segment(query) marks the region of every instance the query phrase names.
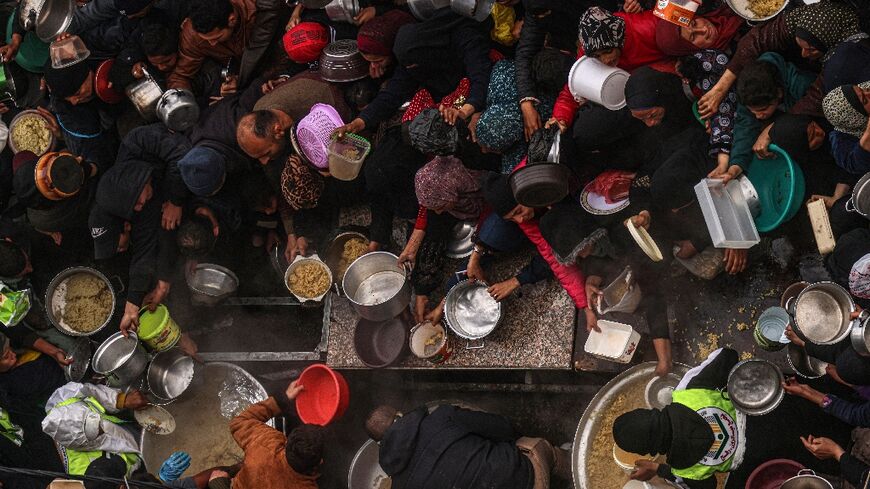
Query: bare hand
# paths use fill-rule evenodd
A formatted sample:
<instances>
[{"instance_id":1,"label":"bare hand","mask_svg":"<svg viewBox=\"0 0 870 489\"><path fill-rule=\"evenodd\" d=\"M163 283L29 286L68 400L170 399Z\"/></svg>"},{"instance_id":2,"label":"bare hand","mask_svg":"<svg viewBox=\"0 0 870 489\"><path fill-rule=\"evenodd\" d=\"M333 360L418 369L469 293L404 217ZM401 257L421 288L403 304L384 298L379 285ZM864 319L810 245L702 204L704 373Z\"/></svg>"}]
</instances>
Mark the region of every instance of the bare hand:
<instances>
[{"instance_id":1,"label":"bare hand","mask_svg":"<svg viewBox=\"0 0 870 489\"><path fill-rule=\"evenodd\" d=\"M625 0L623 7L623 11L629 13L639 13L643 11L641 4L636 0Z\"/></svg>"},{"instance_id":2,"label":"bare hand","mask_svg":"<svg viewBox=\"0 0 870 489\"><path fill-rule=\"evenodd\" d=\"M437 307L424 316L424 320L429 321L433 324L437 324L441 322L443 317L444 301L442 301Z\"/></svg>"},{"instance_id":3,"label":"bare hand","mask_svg":"<svg viewBox=\"0 0 870 489\"><path fill-rule=\"evenodd\" d=\"M66 352L58 348L51 356L61 367L66 366L72 364L73 358L67 356Z\"/></svg>"},{"instance_id":4,"label":"bare hand","mask_svg":"<svg viewBox=\"0 0 870 489\"><path fill-rule=\"evenodd\" d=\"M648 481L656 475L659 465L659 464L650 460L637 460L635 463L635 467L630 474L630 479L642 481Z\"/></svg>"},{"instance_id":5,"label":"bare hand","mask_svg":"<svg viewBox=\"0 0 870 489\"><path fill-rule=\"evenodd\" d=\"M361 118L357 118L345 125L337 128L333 131L333 135L340 139L344 137L348 133L358 133L365 129L365 123Z\"/></svg>"},{"instance_id":6,"label":"bare hand","mask_svg":"<svg viewBox=\"0 0 870 489\"><path fill-rule=\"evenodd\" d=\"M20 46L22 38L20 34L13 34L10 43L0 47L0 56L3 62L8 62L13 60L16 56Z\"/></svg>"},{"instance_id":7,"label":"bare hand","mask_svg":"<svg viewBox=\"0 0 870 489\"><path fill-rule=\"evenodd\" d=\"M420 324L425 320L426 312L426 308L428 301L427 296L423 295L415 295L414 319L416 324Z\"/></svg>"},{"instance_id":8,"label":"bare hand","mask_svg":"<svg viewBox=\"0 0 870 489\"><path fill-rule=\"evenodd\" d=\"M358 14L354 18L354 22L358 25L362 25L371 20L376 16L376 11L375 7L369 7L361 8Z\"/></svg>"},{"instance_id":9,"label":"bare hand","mask_svg":"<svg viewBox=\"0 0 870 489\"><path fill-rule=\"evenodd\" d=\"M210 96L209 99L209 106L213 105L219 102L223 99L223 96Z\"/></svg>"},{"instance_id":10,"label":"bare hand","mask_svg":"<svg viewBox=\"0 0 870 489\"><path fill-rule=\"evenodd\" d=\"M220 87L220 93L221 97L225 97L232 94L236 93L238 87L238 83L239 77L236 75L229 75L226 81L223 82Z\"/></svg>"},{"instance_id":11,"label":"bare hand","mask_svg":"<svg viewBox=\"0 0 870 489\"><path fill-rule=\"evenodd\" d=\"M813 194L809 200L810 202L818 200L822 200L824 203L827 209L831 209L835 203L837 199L832 196L819 195Z\"/></svg>"},{"instance_id":12,"label":"bare hand","mask_svg":"<svg viewBox=\"0 0 870 489\"><path fill-rule=\"evenodd\" d=\"M143 62L138 62L133 65L131 72L132 76L137 79L141 79L145 77L145 72L144 68L145 66Z\"/></svg>"},{"instance_id":13,"label":"bare hand","mask_svg":"<svg viewBox=\"0 0 870 489\"><path fill-rule=\"evenodd\" d=\"M48 127L53 136L57 139L62 139L62 134L61 129L54 114L47 109L43 107L37 107L36 110L46 119Z\"/></svg>"},{"instance_id":14,"label":"bare hand","mask_svg":"<svg viewBox=\"0 0 870 489\"><path fill-rule=\"evenodd\" d=\"M300 383L298 379L290 383L285 391L286 396L289 400L293 400L297 397L300 392L304 390L304 386Z\"/></svg>"},{"instance_id":15,"label":"bare hand","mask_svg":"<svg viewBox=\"0 0 870 489\"><path fill-rule=\"evenodd\" d=\"M148 400L145 395L138 390L134 390L126 394L124 402L124 408L127 409L138 410L148 406L149 404Z\"/></svg>"},{"instance_id":16,"label":"bare hand","mask_svg":"<svg viewBox=\"0 0 870 489\"><path fill-rule=\"evenodd\" d=\"M162 303L168 294L171 288L171 283L163 280L158 280L158 282L154 289L145 296L143 300L143 303L147 308L151 312L155 311L158 305Z\"/></svg>"},{"instance_id":17,"label":"bare hand","mask_svg":"<svg viewBox=\"0 0 870 489\"><path fill-rule=\"evenodd\" d=\"M523 117L524 127L524 132L525 140L529 141L532 135L536 131L541 127L541 118L532 101L527 101L520 104Z\"/></svg>"},{"instance_id":18,"label":"bare hand","mask_svg":"<svg viewBox=\"0 0 870 489\"><path fill-rule=\"evenodd\" d=\"M699 113L703 119L707 119L717 113L719 106L727 93L727 91L721 91L715 87L699 98L698 107Z\"/></svg>"},{"instance_id":19,"label":"bare hand","mask_svg":"<svg viewBox=\"0 0 870 489\"><path fill-rule=\"evenodd\" d=\"M759 135L752 149L756 156L763 159L769 158L774 155L769 150L769 146L771 143L769 132L773 125L771 124L766 127Z\"/></svg>"},{"instance_id":20,"label":"bare hand","mask_svg":"<svg viewBox=\"0 0 870 489\"><path fill-rule=\"evenodd\" d=\"M807 450L811 452L815 457L821 460L831 459L832 458L838 460L838 461L845 452L845 450L832 440L824 437L815 437L811 435L805 438L801 436L801 440Z\"/></svg>"},{"instance_id":21,"label":"bare hand","mask_svg":"<svg viewBox=\"0 0 870 489\"><path fill-rule=\"evenodd\" d=\"M555 118L551 118L545 123L545 128L549 128L554 125L557 125L560 131L560 133L565 134L568 128L566 123L562 121Z\"/></svg>"},{"instance_id":22,"label":"bare hand","mask_svg":"<svg viewBox=\"0 0 870 489\"><path fill-rule=\"evenodd\" d=\"M593 298L594 298L602 294L602 293L599 287L602 281L601 277L592 275L592 276L587 277L585 284L585 290L587 301L592 302Z\"/></svg>"},{"instance_id":23,"label":"bare hand","mask_svg":"<svg viewBox=\"0 0 870 489\"><path fill-rule=\"evenodd\" d=\"M651 216L648 210L642 210L636 215L630 218L633 225L637 228L643 228L648 230L651 223Z\"/></svg>"},{"instance_id":24,"label":"bare hand","mask_svg":"<svg viewBox=\"0 0 870 489\"><path fill-rule=\"evenodd\" d=\"M469 262L466 272L467 278L472 281L479 281L486 282L486 278L484 272L482 268L479 264L475 263Z\"/></svg>"},{"instance_id":25,"label":"bare hand","mask_svg":"<svg viewBox=\"0 0 870 489\"><path fill-rule=\"evenodd\" d=\"M735 165L723 169L718 167L713 170L709 173L707 177L711 179L717 179L721 180L723 185L727 184L731 180L739 176L742 171L739 166ZM735 168L738 170L731 170Z\"/></svg>"},{"instance_id":26,"label":"bare hand","mask_svg":"<svg viewBox=\"0 0 870 489\"><path fill-rule=\"evenodd\" d=\"M300 23L301 23L301 17L297 15L294 13L289 20L285 28L285 31L289 31Z\"/></svg>"},{"instance_id":27,"label":"bare hand","mask_svg":"<svg viewBox=\"0 0 870 489\"><path fill-rule=\"evenodd\" d=\"M182 207L175 205L169 201L165 201L162 207L162 218L161 222L163 229L168 230L176 229L180 223L182 215Z\"/></svg>"},{"instance_id":28,"label":"bare hand","mask_svg":"<svg viewBox=\"0 0 870 489\"><path fill-rule=\"evenodd\" d=\"M602 331L598 325L597 317L591 307L586 307L584 310L586 318L586 328L588 332L595 331L600 333Z\"/></svg>"},{"instance_id":29,"label":"bare hand","mask_svg":"<svg viewBox=\"0 0 870 489\"><path fill-rule=\"evenodd\" d=\"M210 481L221 478L229 478L229 474L226 472L222 470L214 470L210 473L209 480Z\"/></svg>"},{"instance_id":30,"label":"bare hand","mask_svg":"<svg viewBox=\"0 0 870 489\"><path fill-rule=\"evenodd\" d=\"M299 236L296 240L296 247L295 254L292 256L295 260L296 255L300 255L304 257L307 256L308 252L309 243L305 237Z\"/></svg>"},{"instance_id":31,"label":"bare hand","mask_svg":"<svg viewBox=\"0 0 870 489\"><path fill-rule=\"evenodd\" d=\"M495 284L487 289L492 298L499 302L505 299L521 286L516 276L512 278Z\"/></svg>"},{"instance_id":32,"label":"bare hand","mask_svg":"<svg viewBox=\"0 0 870 489\"><path fill-rule=\"evenodd\" d=\"M120 322L120 330L124 337L128 337L130 333L138 331L139 323L139 307L127 301L125 305L125 310Z\"/></svg>"},{"instance_id":33,"label":"bare hand","mask_svg":"<svg viewBox=\"0 0 870 489\"><path fill-rule=\"evenodd\" d=\"M732 275L742 272L746 267L748 263L748 250L744 249L725 249L724 258L726 272Z\"/></svg>"},{"instance_id":34,"label":"bare hand","mask_svg":"<svg viewBox=\"0 0 870 489\"><path fill-rule=\"evenodd\" d=\"M286 77L280 77L273 80L269 80L264 83L261 87L261 92L264 94L268 94L276 88L290 80Z\"/></svg>"},{"instance_id":35,"label":"bare hand","mask_svg":"<svg viewBox=\"0 0 870 489\"><path fill-rule=\"evenodd\" d=\"M783 389L789 394L797 396L806 398L810 388L807 385L799 383L796 378L791 377L782 382Z\"/></svg>"},{"instance_id":36,"label":"bare hand","mask_svg":"<svg viewBox=\"0 0 870 489\"><path fill-rule=\"evenodd\" d=\"M788 325L785 331L786 337L794 344L804 349L805 345L805 341L800 338L794 331L790 325Z\"/></svg>"},{"instance_id":37,"label":"bare hand","mask_svg":"<svg viewBox=\"0 0 870 489\"><path fill-rule=\"evenodd\" d=\"M654 374L659 377L664 377L668 375L671 371L673 366L672 362L667 361L659 360L655 369Z\"/></svg>"},{"instance_id":38,"label":"bare hand","mask_svg":"<svg viewBox=\"0 0 870 489\"><path fill-rule=\"evenodd\" d=\"M385 67L384 63L369 63L369 74L372 79L379 79L384 75L385 71Z\"/></svg>"},{"instance_id":39,"label":"bare hand","mask_svg":"<svg viewBox=\"0 0 870 489\"><path fill-rule=\"evenodd\" d=\"M410 266L413 266L416 260L417 247L413 246L410 242L405 247L401 253L398 258L398 265L402 268L406 263Z\"/></svg>"},{"instance_id":40,"label":"bare hand","mask_svg":"<svg viewBox=\"0 0 870 489\"><path fill-rule=\"evenodd\" d=\"M295 258L296 254L296 239L295 235L289 235L288 238L284 253L284 256L288 264L293 262Z\"/></svg>"}]
</instances>

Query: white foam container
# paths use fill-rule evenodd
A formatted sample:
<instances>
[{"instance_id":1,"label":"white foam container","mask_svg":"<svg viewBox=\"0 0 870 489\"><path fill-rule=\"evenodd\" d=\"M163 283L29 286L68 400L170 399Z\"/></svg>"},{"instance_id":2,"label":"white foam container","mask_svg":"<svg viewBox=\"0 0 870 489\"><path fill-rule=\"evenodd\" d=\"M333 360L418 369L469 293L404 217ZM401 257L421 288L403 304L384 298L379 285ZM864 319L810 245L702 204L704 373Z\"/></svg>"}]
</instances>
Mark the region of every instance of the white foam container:
<instances>
[{"instance_id":1,"label":"white foam container","mask_svg":"<svg viewBox=\"0 0 870 489\"><path fill-rule=\"evenodd\" d=\"M733 180L724 185L720 179L703 179L694 188L699 203L712 240L713 246L717 248L748 249L760 242L760 238L748 204L738 181Z\"/></svg>"},{"instance_id":2,"label":"white foam container","mask_svg":"<svg viewBox=\"0 0 870 489\"><path fill-rule=\"evenodd\" d=\"M570 93L578 101L585 99L601 105L611 110L619 110L626 106L625 87L629 77L629 73L619 68L609 66L594 58L583 56L574 63L569 73L568 84Z\"/></svg>"},{"instance_id":3,"label":"white foam container","mask_svg":"<svg viewBox=\"0 0 870 489\"><path fill-rule=\"evenodd\" d=\"M629 363L636 351L641 336L630 325L607 320L598 320L598 325L602 332L590 331L583 350L595 357L619 363Z\"/></svg>"}]
</instances>

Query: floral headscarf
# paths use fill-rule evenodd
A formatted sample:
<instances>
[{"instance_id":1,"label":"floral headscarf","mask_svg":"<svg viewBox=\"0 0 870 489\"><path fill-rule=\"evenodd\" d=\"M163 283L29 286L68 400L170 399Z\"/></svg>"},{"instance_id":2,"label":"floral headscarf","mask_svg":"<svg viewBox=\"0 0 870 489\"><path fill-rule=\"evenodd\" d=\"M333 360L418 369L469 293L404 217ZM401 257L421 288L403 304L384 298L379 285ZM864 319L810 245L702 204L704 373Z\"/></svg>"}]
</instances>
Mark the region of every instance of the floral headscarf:
<instances>
[{"instance_id":1,"label":"floral headscarf","mask_svg":"<svg viewBox=\"0 0 870 489\"><path fill-rule=\"evenodd\" d=\"M281 188L283 197L294 210L313 208L317 206L325 184L323 177L308 165L295 158L291 157L285 163L281 176Z\"/></svg>"},{"instance_id":2,"label":"floral headscarf","mask_svg":"<svg viewBox=\"0 0 870 489\"><path fill-rule=\"evenodd\" d=\"M625 21L602 8L595 6L587 9L580 18L578 28L578 37L585 52L590 55L599 51L623 47L625 35Z\"/></svg>"},{"instance_id":3,"label":"floral headscarf","mask_svg":"<svg viewBox=\"0 0 870 489\"><path fill-rule=\"evenodd\" d=\"M815 48L825 53L822 59L823 63L828 59L837 45L846 41L855 40L868 36L859 28L859 20L856 11L847 5L827 1L798 7L786 14L785 20L788 30Z\"/></svg>"},{"instance_id":4,"label":"floral headscarf","mask_svg":"<svg viewBox=\"0 0 870 489\"><path fill-rule=\"evenodd\" d=\"M483 197L479 180L481 172L465 168L458 159L449 156L435 158L420 169L415 176L415 188L419 204L430 209L437 209L451 206L448 212L459 219L475 219L479 217L483 207Z\"/></svg>"},{"instance_id":5,"label":"floral headscarf","mask_svg":"<svg viewBox=\"0 0 870 489\"><path fill-rule=\"evenodd\" d=\"M826 118L834 127L837 131L855 136L860 137L866 127L868 120L868 116L863 113L863 108L860 103L855 101L854 90L852 85L843 85L834 89L825 96L823 100L823 111ZM859 84L858 86L864 89L870 88L870 81Z\"/></svg>"},{"instance_id":6,"label":"floral headscarf","mask_svg":"<svg viewBox=\"0 0 870 489\"><path fill-rule=\"evenodd\" d=\"M859 298L866 299L870 299L870 254L866 254L852 266L849 276L849 288L852 295Z\"/></svg>"}]
</instances>

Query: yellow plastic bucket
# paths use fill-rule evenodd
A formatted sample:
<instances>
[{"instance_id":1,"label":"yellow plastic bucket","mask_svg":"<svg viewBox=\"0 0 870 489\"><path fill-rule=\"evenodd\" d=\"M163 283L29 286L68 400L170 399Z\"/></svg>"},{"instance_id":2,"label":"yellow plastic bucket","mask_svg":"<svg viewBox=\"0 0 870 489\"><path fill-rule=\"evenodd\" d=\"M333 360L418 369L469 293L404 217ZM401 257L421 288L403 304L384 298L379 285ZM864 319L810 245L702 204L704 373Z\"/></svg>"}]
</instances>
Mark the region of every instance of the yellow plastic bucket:
<instances>
[{"instance_id":1,"label":"yellow plastic bucket","mask_svg":"<svg viewBox=\"0 0 870 489\"><path fill-rule=\"evenodd\" d=\"M146 308L141 308L139 316L139 325L138 336L152 351L159 352L166 350L175 346L180 338L181 333L179 327L171 317L167 308L163 304L159 304L153 313Z\"/></svg>"}]
</instances>

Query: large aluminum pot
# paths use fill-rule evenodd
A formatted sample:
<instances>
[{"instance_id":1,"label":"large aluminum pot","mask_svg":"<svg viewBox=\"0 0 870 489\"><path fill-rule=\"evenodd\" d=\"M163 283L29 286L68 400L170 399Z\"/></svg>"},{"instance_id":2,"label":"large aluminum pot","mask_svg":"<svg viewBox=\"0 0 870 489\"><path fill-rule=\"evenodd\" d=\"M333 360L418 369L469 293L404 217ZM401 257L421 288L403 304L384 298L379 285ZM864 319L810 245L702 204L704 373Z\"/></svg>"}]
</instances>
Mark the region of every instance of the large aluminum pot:
<instances>
[{"instance_id":1,"label":"large aluminum pot","mask_svg":"<svg viewBox=\"0 0 870 489\"><path fill-rule=\"evenodd\" d=\"M354 261L348 268L342 281L342 289L358 314L364 318L373 321L383 321L396 317L409 305L411 297L411 287L409 277L409 272L398 264L398 257L392 253L380 251L366 254Z\"/></svg>"},{"instance_id":2,"label":"large aluminum pot","mask_svg":"<svg viewBox=\"0 0 870 489\"><path fill-rule=\"evenodd\" d=\"M71 267L60 272L53 278L46 289L44 304L49 322L64 334L72 336L90 336L96 334L108 325L112 318L116 303L115 292L109 279L97 270L87 267ZM65 305L66 285L69 278L79 274L88 274L104 282L112 297L111 313L107 316L102 324L92 331L84 333L76 330L67 325L62 318L63 310Z\"/></svg>"},{"instance_id":3,"label":"large aluminum pot","mask_svg":"<svg viewBox=\"0 0 870 489\"><path fill-rule=\"evenodd\" d=\"M37 12L35 22L35 32L40 39L45 42L51 42L59 35L66 32L71 23L77 7L75 0L44 0Z\"/></svg>"},{"instance_id":4,"label":"large aluminum pot","mask_svg":"<svg viewBox=\"0 0 870 489\"><path fill-rule=\"evenodd\" d=\"M852 346L859 355L866 357L870 357L870 315L868 315L867 311L862 311L861 315L855 321L850 333L850 339Z\"/></svg>"},{"instance_id":5,"label":"large aluminum pot","mask_svg":"<svg viewBox=\"0 0 870 489\"><path fill-rule=\"evenodd\" d=\"M195 362L191 357L183 353L180 348L174 347L155 355L147 370L146 379L149 392L162 400L172 401L180 397L187 389L193 380L195 372Z\"/></svg>"},{"instance_id":6,"label":"large aluminum pot","mask_svg":"<svg viewBox=\"0 0 870 489\"><path fill-rule=\"evenodd\" d=\"M815 472L809 469L804 469L799 471L797 475L789 479L780 486L780 489L833 489L833 485L823 478L816 475Z\"/></svg>"},{"instance_id":7,"label":"large aluminum pot","mask_svg":"<svg viewBox=\"0 0 870 489\"><path fill-rule=\"evenodd\" d=\"M157 116L168 128L178 132L182 132L193 126L199 119L200 112L194 96L190 91L183 89L168 89L160 98L156 107Z\"/></svg>"},{"instance_id":8,"label":"large aluminum pot","mask_svg":"<svg viewBox=\"0 0 870 489\"><path fill-rule=\"evenodd\" d=\"M100 345L93 357L92 367L95 373L105 376L110 386L118 388L124 388L134 383L145 370L150 358L143 347L139 342L136 334L132 332L125 338L120 331L112 335Z\"/></svg>"},{"instance_id":9,"label":"large aluminum pot","mask_svg":"<svg viewBox=\"0 0 870 489\"><path fill-rule=\"evenodd\" d=\"M369 439L359 449L351 462L348 474L348 489L369 489L382 487L386 481L391 479L379 465L379 446L374 440Z\"/></svg>"},{"instance_id":10,"label":"large aluminum pot","mask_svg":"<svg viewBox=\"0 0 870 489\"><path fill-rule=\"evenodd\" d=\"M805 340L818 345L830 345L838 343L849 336L853 321L850 316L856 310L856 306L849 292L836 283L824 281L811 284L801 291L794 300L788 301L785 309L792 315L795 332Z\"/></svg>"},{"instance_id":11,"label":"large aluminum pot","mask_svg":"<svg viewBox=\"0 0 870 489\"><path fill-rule=\"evenodd\" d=\"M141 79L129 85L125 90L127 96L136 108L140 115L147 121L155 121L157 118L156 108L163 94L163 90L147 71L143 69L145 76Z\"/></svg>"},{"instance_id":12,"label":"large aluminum pot","mask_svg":"<svg viewBox=\"0 0 870 489\"><path fill-rule=\"evenodd\" d=\"M863 176L859 180L853 187L851 196L847 201L845 205L846 210L850 212L856 212L866 218L870 218L870 171Z\"/></svg>"},{"instance_id":13,"label":"large aluminum pot","mask_svg":"<svg viewBox=\"0 0 870 489\"><path fill-rule=\"evenodd\" d=\"M450 0L408 0L407 5L414 17L421 21L427 20L433 16L436 11L450 6Z\"/></svg>"}]
</instances>

